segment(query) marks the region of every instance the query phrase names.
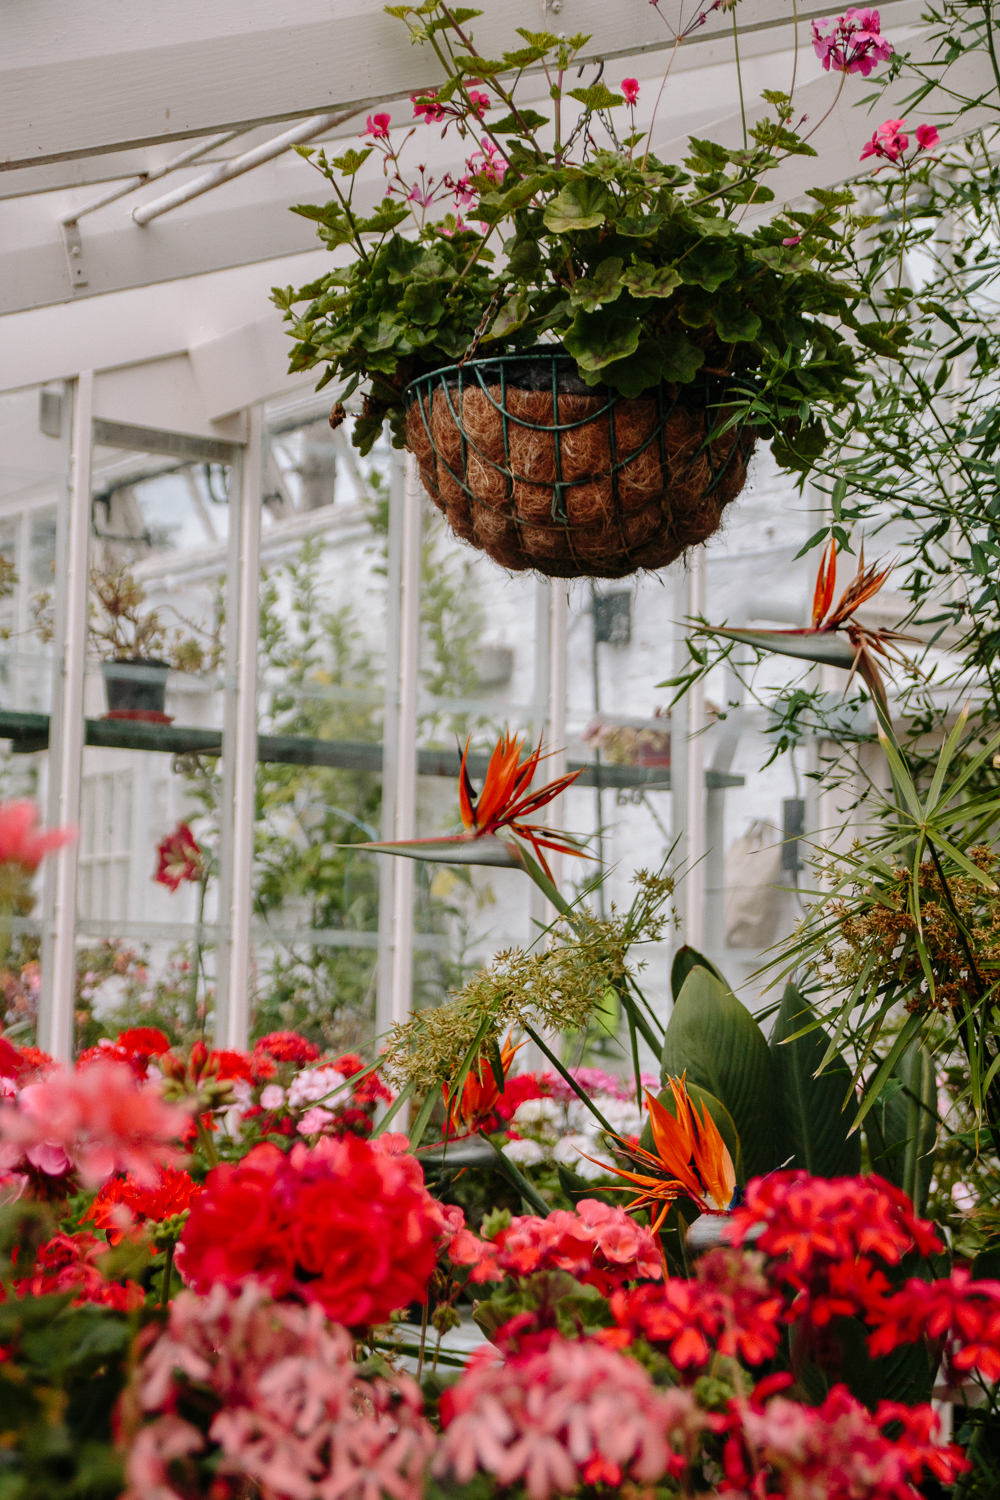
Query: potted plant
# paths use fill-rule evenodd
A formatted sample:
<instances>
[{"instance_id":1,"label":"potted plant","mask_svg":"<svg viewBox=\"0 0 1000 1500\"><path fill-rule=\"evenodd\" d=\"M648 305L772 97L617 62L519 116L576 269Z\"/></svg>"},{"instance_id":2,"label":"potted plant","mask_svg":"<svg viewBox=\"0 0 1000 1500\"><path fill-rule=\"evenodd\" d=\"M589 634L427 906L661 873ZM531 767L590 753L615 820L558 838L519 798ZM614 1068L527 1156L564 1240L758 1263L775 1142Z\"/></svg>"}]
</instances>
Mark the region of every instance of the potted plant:
<instances>
[{"instance_id":1,"label":"potted plant","mask_svg":"<svg viewBox=\"0 0 1000 1500\"><path fill-rule=\"evenodd\" d=\"M510 569L534 568L551 576L616 576L665 565L718 528L724 507L740 493L756 440L769 436L779 463L805 471L825 442L821 414L846 405L858 382L854 349L843 328L856 328L841 239L856 227L851 194L815 191L807 211L789 211L751 229L741 225L748 207L773 197L762 179L788 155L816 153L793 129L790 97L768 93L773 116L750 128L745 150L694 139L684 168L658 160L635 125L636 80L576 87L577 57L588 38L519 31L524 44L495 61L481 56L467 27L471 15L433 2L389 8L442 62L443 85L413 100L417 119L457 130L466 154L464 174L406 176L399 157L407 141L393 142L388 113L368 117L364 146L332 158L301 147L332 185L336 197L324 206L299 206L331 249L349 244L354 258L306 287L274 290L295 339L292 370L325 366L323 381L345 382L330 422L343 421L343 402L360 387L365 400L353 441L367 453L388 416L395 442L416 454L426 489L460 535ZM850 16L833 23L842 75L868 57L889 55L875 15L862 40ZM374 150L382 154L386 194L375 214L360 215L353 203L357 174ZM553 104L548 117L517 103L517 85L527 68L544 70ZM885 341L890 335L867 326L858 336Z\"/></svg>"},{"instance_id":2,"label":"potted plant","mask_svg":"<svg viewBox=\"0 0 1000 1500\"><path fill-rule=\"evenodd\" d=\"M91 586L94 599L90 612L90 635L100 654L108 706L107 718L169 723L173 721L164 713L167 678L170 669L190 672L200 670L205 662L205 650L195 636L164 625L159 610L146 607L146 592L127 566L95 567L91 572Z\"/></svg>"}]
</instances>

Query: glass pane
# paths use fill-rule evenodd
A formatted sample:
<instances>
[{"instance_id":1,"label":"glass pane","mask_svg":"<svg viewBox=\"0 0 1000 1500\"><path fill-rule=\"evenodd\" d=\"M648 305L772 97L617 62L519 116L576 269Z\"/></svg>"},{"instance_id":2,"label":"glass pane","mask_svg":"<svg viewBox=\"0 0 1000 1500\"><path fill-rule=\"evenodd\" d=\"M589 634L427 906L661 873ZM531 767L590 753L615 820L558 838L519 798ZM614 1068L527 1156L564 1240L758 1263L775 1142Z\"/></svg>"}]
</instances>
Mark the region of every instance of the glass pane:
<instances>
[{"instance_id":1,"label":"glass pane","mask_svg":"<svg viewBox=\"0 0 1000 1500\"><path fill-rule=\"evenodd\" d=\"M224 646L230 470L228 466L96 445L92 464L91 623L85 695L86 739L82 771L77 913L77 1046L86 1048L123 1025L157 1025L176 1038L212 1031L220 942L227 930L219 924L220 752L224 712Z\"/></svg>"}]
</instances>

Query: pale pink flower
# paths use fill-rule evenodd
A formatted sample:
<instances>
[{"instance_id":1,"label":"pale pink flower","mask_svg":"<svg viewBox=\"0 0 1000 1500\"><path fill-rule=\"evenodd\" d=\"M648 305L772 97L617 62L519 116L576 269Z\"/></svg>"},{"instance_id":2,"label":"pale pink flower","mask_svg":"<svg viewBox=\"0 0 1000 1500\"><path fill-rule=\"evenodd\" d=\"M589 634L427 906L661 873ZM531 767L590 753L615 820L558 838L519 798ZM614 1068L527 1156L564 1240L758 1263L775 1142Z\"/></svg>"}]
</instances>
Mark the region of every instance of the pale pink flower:
<instances>
[{"instance_id":1,"label":"pale pink flower","mask_svg":"<svg viewBox=\"0 0 1000 1500\"><path fill-rule=\"evenodd\" d=\"M319 1105L314 1105L304 1113L298 1123L297 1129L303 1136L308 1136L322 1133L336 1118L334 1112Z\"/></svg>"},{"instance_id":2,"label":"pale pink flower","mask_svg":"<svg viewBox=\"0 0 1000 1500\"><path fill-rule=\"evenodd\" d=\"M396 1500L421 1500L423 1475L434 1444L433 1432L422 1416L420 1391L408 1375L362 1379L353 1360L353 1341L345 1329L327 1322L317 1304L306 1308L271 1302L260 1287L251 1283L237 1295L218 1286L204 1299L186 1291L173 1302L167 1329L147 1353L134 1379L138 1400L147 1413L163 1412L140 1434L129 1455L127 1500L151 1500L147 1485L156 1479L155 1460L172 1445L179 1453L204 1447L199 1434L193 1448L183 1449L187 1437L170 1411L177 1399L177 1375L207 1386L221 1404L208 1435L222 1449L219 1472L252 1481L264 1494L304 1500L366 1500L386 1494ZM162 1490L160 1500L179 1500L174 1490Z\"/></svg>"},{"instance_id":3,"label":"pale pink flower","mask_svg":"<svg viewBox=\"0 0 1000 1500\"><path fill-rule=\"evenodd\" d=\"M825 69L848 73L860 72L866 78L879 62L886 61L894 52L893 46L881 35L879 11L849 7L845 14L831 21L825 18L812 24L814 49ZM832 30L827 33L823 29L831 26Z\"/></svg>"},{"instance_id":4,"label":"pale pink flower","mask_svg":"<svg viewBox=\"0 0 1000 1500\"><path fill-rule=\"evenodd\" d=\"M163 1100L157 1086L140 1086L128 1064L99 1062L77 1072L57 1069L43 1081L22 1088L15 1107L0 1103L0 1138L20 1148L23 1157L49 1175L60 1176L74 1165L87 1186L98 1186L115 1170L131 1172L142 1184L153 1185L159 1180L158 1163L179 1161L182 1154L172 1143L182 1134L188 1119L186 1111Z\"/></svg>"},{"instance_id":5,"label":"pale pink flower","mask_svg":"<svg viewBox=\"0 0 1000 1500\"><path fill-rule=\"evenodd\" d=\"M501 1360L494 1349L477 1352L455 1386L446 1391L440 1406L446 1428L433 1466L436 1476L452 1475L461 1485L469 1482L478 1470L494 1475L501 1487L523 1482L531 1500L548 1500L553 1492L572 1493L581 1483L620 1486L627 1477L647 1485L673 1471L676 1451L673 1443L711 1424L711 1418L698 1410L693 1394L685 1389L658 1391L640 1364L593 1341L571 1341L554 1336L546 1349Z\"/></svg>"},{"instance_id":6,"label":"pale pink flower","mask_svg":"<svg viewBox=\"0 0 1000 1500\"><path fill-rule=\"evenodd\" d=\"M268 1084L262 1091L260 1097L260 1104L263 1109L273 1111L281 1108L285 1102L285 1091L280 1085Z\"/></svg>"}]
</instances>

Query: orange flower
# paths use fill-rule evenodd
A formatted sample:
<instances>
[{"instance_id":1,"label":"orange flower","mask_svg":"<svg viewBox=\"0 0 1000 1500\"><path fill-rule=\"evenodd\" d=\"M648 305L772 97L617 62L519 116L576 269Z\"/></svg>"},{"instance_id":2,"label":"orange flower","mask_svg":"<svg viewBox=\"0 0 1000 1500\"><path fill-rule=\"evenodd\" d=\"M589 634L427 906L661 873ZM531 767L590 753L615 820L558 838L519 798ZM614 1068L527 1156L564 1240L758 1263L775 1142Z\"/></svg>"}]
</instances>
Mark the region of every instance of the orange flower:
<instances>
[{"instance_id":1,"label":"orange flower","mask_svg":"<svg viewBox=\"0 0 1000 1500\"><path fill-rule=\"evenodd\" d=\"M471 1067L464 1081L461 1092L452 1100L450 1084L442 1083L442 1092L447 1113L445 1134L448 1139L469 1135L480 1129L491 1121L498 1101L502 1092L489 1061L481 1054L478 1062ZM514 1047L509 1033L500 1054L500 1062L505 1080L515 1056L523 1042Z\"/></svg>"},{"instance_id":2,"label":"orange flower","mask_svg":"<svg viewBox=\"0 0 1000 1500\"><path fill-rule=\"evenodd\" d=\"M640 1193L628 1206L632 1209L662 1204L652 1224L654 1233L660 1228L671 1203L681 1197L690 1198L705 1213L725 1212L731 1206L736 1188L735 1169L729 1152L707 1108L702 1103L700 1119L697 1106L686 1092L686 1072L680 1079L668 1078L676 1109L676 1117L646 1089L646 1097L656 1154L621 1141L626 1154L641 1171L633 1172L618 1168L609 1169L635 1186Z\"/></svg>"},{"instance_id":3,"label":"orange flower","mask_svg":"<svg viewBox=\"0 0 1000 1500\"><path fill-rule=\"evenodd\" d=\"M569 773L534 791L528 791L541 757L541 743L523 762L519 759L524 741L512 738L505 732L500 738L491 756L480 796L476 799L466 767L470 744L467 740L461 764L459 790L462 823L474 837L494 835L503 827L530 843L539 862L548 877L553 878L541 849L588 857L572 841L568 834L524 821L566 790L582 773L582 769Z\"/></svg>"},{"instance_id":4,"label":"orange flower","mask_svg":"<svg viewBox=\"0 0 1000 1500\"><path fill-rule=\"evenodd\" d=\"M863 544L860 550L857 573L845 590L835 608L831 610L836 581L836 542L832 537L821 556L814 596L811 627L801 634L827 634L844 628L855 654L851 675L857 670L872 691L885 704L885 689L873 652L889 660L892 656L905 661L892 647L895 641L911 641L917 638L882 628L870 630L852 618L854 611L871 598L881 589L892 568L878 569L877 563L865 568Z\"/></svg>"}]
</instances>

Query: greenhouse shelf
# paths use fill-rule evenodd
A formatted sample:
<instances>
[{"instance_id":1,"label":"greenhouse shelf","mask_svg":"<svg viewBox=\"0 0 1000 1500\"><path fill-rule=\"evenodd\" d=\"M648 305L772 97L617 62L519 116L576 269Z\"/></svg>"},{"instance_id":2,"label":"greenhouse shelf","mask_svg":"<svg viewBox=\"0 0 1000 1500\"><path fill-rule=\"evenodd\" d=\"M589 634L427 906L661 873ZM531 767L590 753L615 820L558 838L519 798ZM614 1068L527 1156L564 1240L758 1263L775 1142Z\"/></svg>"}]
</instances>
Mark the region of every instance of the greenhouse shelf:
<instances>
[{"instance_id":1,"label":"greenhouse shelf","mask_svg":"<svg viewBox=\"0 0 1000 1500\"><path fill-rule=\"evenodd\" d=\"M85 719L85 743L90 746L128 749L161 753L218 755L221 750L221 731L217 730L131 720L101 719ZM310 765L378 773L382 768L382 747L379 743L314 739L297 736L258 735L258 759L265 762ZM670 768L569 762L568 771L582 770L577 785L617 789L669 790ZM0 710L0 739L10 739L12 754L25 754L47 749L49 736L49 715ZM422 776L458 778L461 760L458 750L419 748L417 771ZM705 771L705 787L714 790L744 785L744 776L710 770ZM478 779L484 775L490 758L484 753L470 753L467 764L471 774Z\"/></svg>"}]
</instances>

